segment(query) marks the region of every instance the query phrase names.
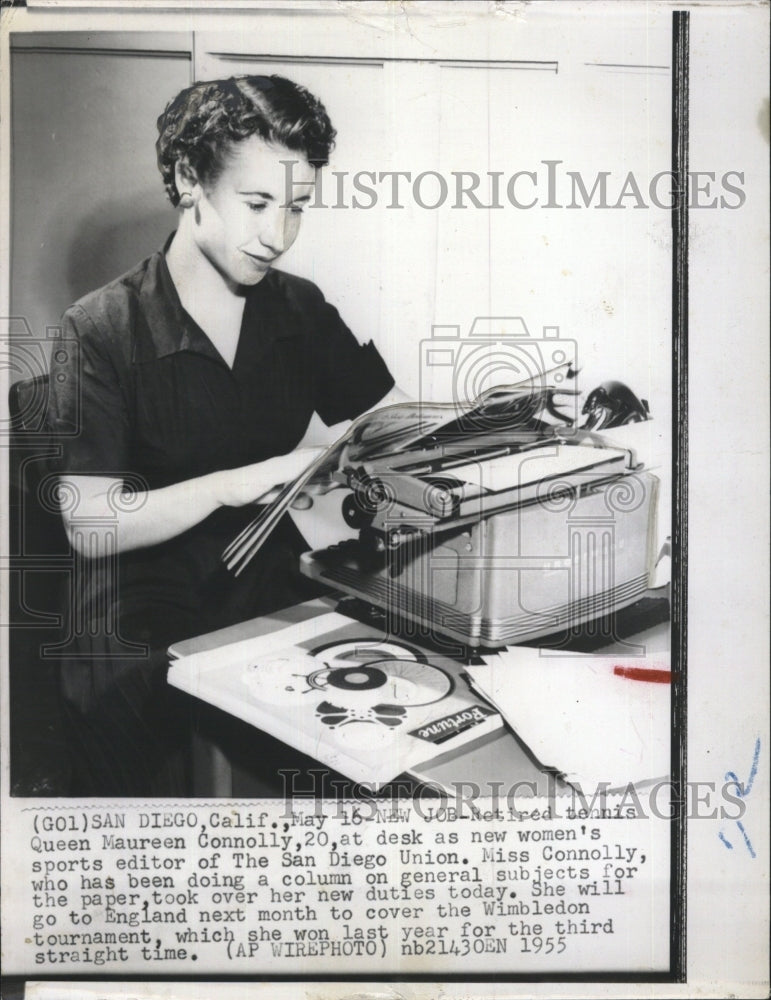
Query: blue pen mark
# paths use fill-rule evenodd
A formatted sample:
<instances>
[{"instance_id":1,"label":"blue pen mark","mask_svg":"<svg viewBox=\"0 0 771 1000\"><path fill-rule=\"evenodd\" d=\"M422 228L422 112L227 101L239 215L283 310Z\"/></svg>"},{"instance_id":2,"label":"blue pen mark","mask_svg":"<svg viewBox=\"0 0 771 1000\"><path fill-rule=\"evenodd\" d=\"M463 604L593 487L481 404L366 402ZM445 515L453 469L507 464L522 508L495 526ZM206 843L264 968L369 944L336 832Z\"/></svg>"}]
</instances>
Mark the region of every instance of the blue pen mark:
<instances>
[{"instance_id":1,"label":"blue pen mark","mask_svg":"<svg viewBox=\"0 0 771 1000\"><path fill-rule=\"evenodd\" d=\"M748 798L752 789L754 781L758 773L759 759L761 747L761 739L757 737L747 783L741 783L734 771L726 771L725 780L736 784L736 793L739 798ZM745 845L751 857L757 858L751 841L741 821L736 819L736 826L742 836ZM721 830L717 835L727 849L733 850L733 845L725 836Z\"/></svg>"},{"instance_id":2,"label":"blue pen mark","mask_svg":"<svg viewBox=\"0 0 771 1000\"><path fill-rule=\"evenodd\" d=\"M752 858L755 858L756 856L750 840L746 832L742 823L737 820L736 823L739 830L741 832L748 850Z\"/></svg>"},{"instance_id":3,"label":"blue pen mark","mask_svg":"<svg viewBox=\"0 0 771 1000\"><path fill-rule=\"evenodd\" d=\"M725 845L728 849L732 850L733 846L726 838L721 830L718 834L719 838Z\"/></svg>"},{"instance_id":4,"label":"blue pen mark","mask_svg":"<svg viewBox=\"0 0 771 1000\"><path fill-rule=\"evenodd\" d=\"M741 797L747 797L751 791L754 780L757 774L761 744L759 736L756 741L750 772L747 783L743 785L739 782L737 775L732 771L727 772L725 776L725 781L733 781L737 786L737 794Z\"/></svg>"}]
</instances>

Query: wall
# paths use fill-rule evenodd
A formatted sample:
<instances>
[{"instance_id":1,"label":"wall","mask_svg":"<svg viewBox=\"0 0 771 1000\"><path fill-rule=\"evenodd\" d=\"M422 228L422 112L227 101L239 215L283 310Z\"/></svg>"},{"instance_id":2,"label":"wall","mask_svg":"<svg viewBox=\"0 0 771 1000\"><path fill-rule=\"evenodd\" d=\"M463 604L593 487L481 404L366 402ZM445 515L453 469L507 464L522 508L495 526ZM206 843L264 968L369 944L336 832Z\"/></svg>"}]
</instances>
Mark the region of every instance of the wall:
<instances>
[{"instance_id":1,"label":"wall","mask_svg":"<svg viewBox=\"0 0 771 1000\"><path fill-rule=\"evenodd\" d=\"M180 33L173 36L32 35L14 38L11 69L12 99L11 219L12 231L10 315L26 318L34 335L43 337L45 328L56 324L65 308L78 297L116 277L158 247L175 227L175 214L166 199L155 164L155 120L166 102L191 80L191 35ZM22 370L11 373L13 379L27 374Z\"/></svg>"}]
</instances>

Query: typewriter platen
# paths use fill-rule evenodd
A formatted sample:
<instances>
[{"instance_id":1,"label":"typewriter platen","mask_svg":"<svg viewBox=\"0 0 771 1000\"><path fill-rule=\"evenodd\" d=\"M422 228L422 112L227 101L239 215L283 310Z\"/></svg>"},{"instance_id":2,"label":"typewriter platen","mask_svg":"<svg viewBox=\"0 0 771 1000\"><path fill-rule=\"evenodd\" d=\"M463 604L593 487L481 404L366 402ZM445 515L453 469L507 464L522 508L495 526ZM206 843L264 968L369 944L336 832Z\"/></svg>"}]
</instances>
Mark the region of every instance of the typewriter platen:
<instances>
[{"instance_id":1,"label":"typewriter platen","mask_svg":"<svg viewBox=\"0 0 771 1000\"><path fill-rule=\"evenodd\" d=\"M509 392L499 406L493 394L481 407L424 436L355 463L342 465L332 478L347 489L341 515L359 536L302 556L301 567L305 574L432 634L447 637L473 648L514 644L565 631L609 615L637 601L647 589L655 555L654 532L658 479L639 464L633 451L608 444L599 432L573 427L555 409L553 391L523 393L518 402ZM595 396L586 426L611 426L599 419Z\"/></svg>"}]
</instances>

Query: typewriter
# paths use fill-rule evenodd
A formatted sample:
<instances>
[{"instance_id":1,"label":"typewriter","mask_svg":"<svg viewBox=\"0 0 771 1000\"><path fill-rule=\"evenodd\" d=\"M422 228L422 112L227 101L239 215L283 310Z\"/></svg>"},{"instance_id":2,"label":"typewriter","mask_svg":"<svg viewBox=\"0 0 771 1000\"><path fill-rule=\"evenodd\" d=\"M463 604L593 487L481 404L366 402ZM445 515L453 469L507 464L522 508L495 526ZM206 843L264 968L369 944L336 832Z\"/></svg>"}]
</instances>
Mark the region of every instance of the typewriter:
<instances>
[{"instance_id":1,"label":"typewriter","mask_svg":"<svg viewBox=\"0 0 771 1000\"><path fill-rule=\"evenodd\" d=\"M587 397L581 427L555 407L555 388L489 392L477 407L433 428L394 433L384 426L380 448L376 434L365 446L348 448L355 460L339 462L331 477L336 486L345 488L341 517L358 536L301 556L301 571L306 575L381 611L397 632L412 627L422 636L447 637L469 649L492 648L559 634L610 615L638 601L648 587L656 553L654 524L659 480L639 463L633 450L617 446L603 437L603 429L648 418L647 404L620 383L605 383Z\"/></svg>"}]
</instances>

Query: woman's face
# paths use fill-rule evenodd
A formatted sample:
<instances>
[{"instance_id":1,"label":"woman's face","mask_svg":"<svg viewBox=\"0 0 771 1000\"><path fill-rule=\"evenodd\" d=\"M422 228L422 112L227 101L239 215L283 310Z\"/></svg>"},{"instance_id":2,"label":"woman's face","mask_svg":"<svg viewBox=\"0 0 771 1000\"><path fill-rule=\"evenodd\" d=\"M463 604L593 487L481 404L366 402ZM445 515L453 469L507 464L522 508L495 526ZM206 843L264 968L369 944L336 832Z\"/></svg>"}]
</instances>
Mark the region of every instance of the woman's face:
<instances>
[{"instance_id":1,"label":"woman's face","mask_svg":"<svg viewBox=\"0 0 771 1000\"><path fill-rule=\"evenodd\" d=\"M199 250L230 284L249 286L257 284L284 252L290 248L298 235L303 208L313 195L316 170L303 155L280 145L270 145L256 135L234 145L221 174L212 184L194 186L194 193L199 198L192 214L193 237Z\"/></svg>"}]
</instances>

